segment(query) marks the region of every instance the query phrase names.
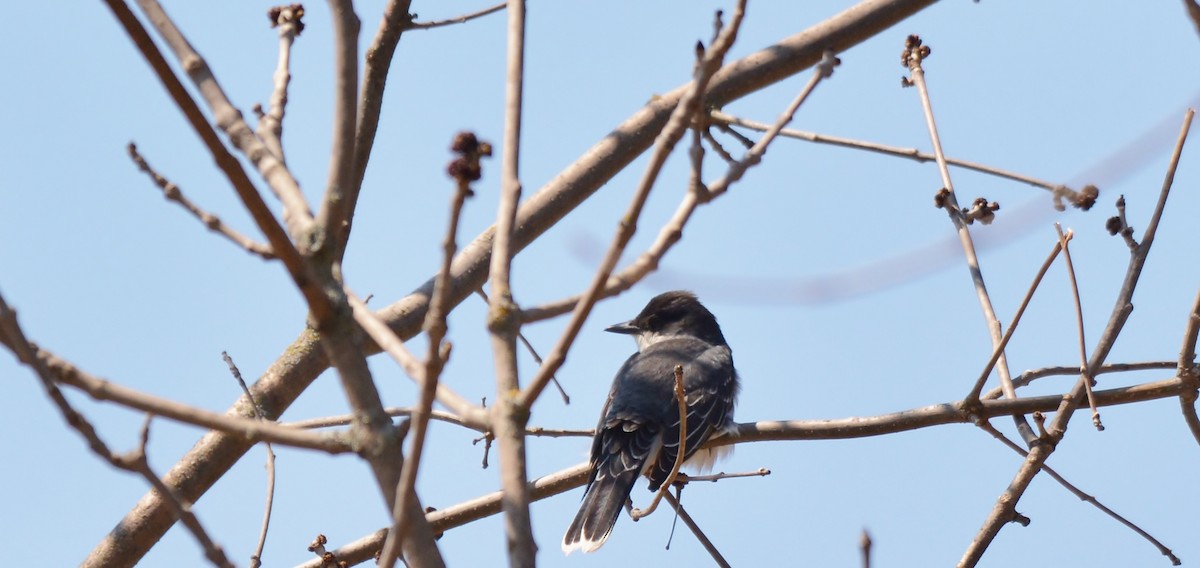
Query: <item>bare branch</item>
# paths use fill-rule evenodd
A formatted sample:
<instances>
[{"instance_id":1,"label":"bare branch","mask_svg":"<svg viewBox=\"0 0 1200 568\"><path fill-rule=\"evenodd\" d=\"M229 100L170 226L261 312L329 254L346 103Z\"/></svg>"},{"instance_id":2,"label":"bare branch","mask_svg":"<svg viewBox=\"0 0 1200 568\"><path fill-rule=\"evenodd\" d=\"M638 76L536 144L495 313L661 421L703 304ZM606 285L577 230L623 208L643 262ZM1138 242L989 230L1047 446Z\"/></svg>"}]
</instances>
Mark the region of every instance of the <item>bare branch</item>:
<instances>
[{"instance_id":1,"label":"bare branch","mask_svg":"<svg viewBox=\"0 0 1200 568\"><path fill-rule=\"evenodd\" d=\"M418 22L412 21L405 26L405 30L426 30L456 24L462 24L475 19L497 12L506 8L508 4L504 1L497 4L474 12L447 19L425 22Z\"/></svg>"},{"instance_id":2,"label":"bare branch","mask_svg":"<svg viewBox=\"0 0 1200 568\"><path fill-rule=\"evenodd\" d=\"M301 429L314 429L349 425L353 419L353 415L337 415L285 423L284 426ZM526 430L527 435L532 436L556 438L561 437L591 437L594 432L590 429L556 429L537 426L529 426ZM469 423L457 415L447 412L432 409L430 413L430 419L436 420L464 427L484 434L488 429L486 423L476 424ZM389 416L398 417L410 417L414 411L410 408L396 408L392 407L385 409Z\"/></svg>"},{"instance_id":3,"label":"bare branch","mask_svg":"<svg viewBox=\"0 0 1200 568\"><path fill-rule=\"evenodd\" d=\"M720 480L753 477L763 477L771 474L771 470L764 468L759 468L758 470L745 472L739 472L731 473L721 472L709 475L685 475L681 473L680 476L686 483L701 482L715 482Z\"/></svg>"},{"instance_id":4,"label":"bare branch","mask_svg":"<svg viewBox=\"0 0 1200 568\"><path fill-rule=\"evenodd\" d=\"M139 170L147 174L162 191L165 198L169 201L177 203L199 220L208 229L223 236L245 250L266 260L270 260L276 257L269 246L256 242L225 224L219 217L203 210L186 197L178 186L154 170L138 151L134 143L130 142L127 148L129 155Z\"/></svg>"},{"instance_id":5,"label":"bare branch","mask_svg":"<svg viewBox=\"0 0 1200 568\"><path fill-rule=\"evenodd\" d=\"M304 28L303 18L304 8L299 4L273 7L268 13L273 28L277 28L280 41L278 63L273 79L273 88L267 112L263 113L260 107L256 105L255 110L259 117L257 135L281 163L286 163L282 142L283 120L288 99L288 88L291 78L290 69L291 47Z\"/></svg>"},{"instance_id":6,"label":"bare branch","mask_svg":"<svg viewBox=\"0 0 1200 568\"><path fill-rule=\"evenodd\" d=\"M1052 263L1062 249L1062 242L1058 241L1040 268L1016 312L1007 330L1001 340L993 349L993 354L970 392L964 399L970 404L979 399L981 390L1016 329L1032 297ZM1014 380L1004 384L1014 389ZM1010 398L1015 398L1015 390L1011 393L1005 393Z\"/></svg>"},{"instance_id":7,"label":"bare branch","mask_svg":"<svg viewBox=\"0 0 1200 568\"><path fill-rule=\"evenodd\" d=\"M1151 361L1153 362L1105 364L1093 372L1093 377L1103 374L1131 372L1149 370L1164 370L1177 368L1177 363L1172 361ZM1051 376L1063 376L1078 375L1079 371L1078 366L1055 366L1026 371L1012 380L1015 388L1026 386L1036 380ZM993 400L1005 396L998 386L984 394L981 398L985 400Z\"/></svg>"},{"instance_id":8,"label":"bare branch","mask_svg":"<svg viewBox=\"0 0 1200 568\"><path fill-rule=\"evenodd\" d=\"M91 375L65 360L37 346L31 346L40 365L44 366L57 381L80 389L96 400L111 401L126 407L184 423L211 429L241 437L251 443L267 441L293 447L310 449L334 454L351 453L355 450L347 437L340 433L312 433L276 424L242 417L253 415L253 411L240 402L234 407L239 415L220 414L140 392ZM17 349L12 344L8 344L10 349Z\"/></svg>"},{"instance_id":9,"label":"bare branch","mask_svg":"<svg viewBox=\"0 0 1200 568\"><path fill-rule=\"evenodd\" d=\"M267 457L266 464L267 479L266 502L264 508L264 515L259 539L255 551L251 556L250 568L259 568L262 564L261 559L267 537L273 505L276 472L275 465L275 456L271 443L267 442L264 445ZM260 420L266 420L243 377L240 371L230 356L223 351L222 356L230 371L242 390L253 410L254 416Z\"/></svg>"},{"instance_id":10,"label":"bare branch","mask_svg":"<svg viewBox=\"0 0 1200 568\"><path fill-rule=\"evenodd\" d=\"M537 365L544 365L544 360L532 344L523 333L518 332L517 337L529 353ZM551 376L551 382L556 388L565 404L570 405L570 398L561 385L556 376ZM490 304L490 300L488 294L481 289L475 291L485 302Z\"/></svg>"},{"instance_id":11,"label":"bare branch","mask_svg":"<svg viewBox=\"0 0 1200 568\"><path fill-rule=\"evenodd\" d=\"M508 0L506 79L501 174L501 193L498 206L490 268L491 291L487 319L496 377L496 401L492 408L492 438L498 444L501 489L505 495L503 502L506 548L509 566L533 568L536 564L537 547L533 536L526 456L525 428L529 417L528 406L522 406L519 400L520 388L516 355L516 342L520 327L519 308L513 297L510 274L512 261L517 249L512 243L516 213L522 192L519 169L521 148L522 116L524 102L526 11L525 0ZM484 464L487 459L487 447L485 443Z\"/></svg>"},{"instance_id":12,"label":"bare branch","mask_svg":"<svg viewBox=\"0 0 1200 568\"><path fill-rule=\"evenodd\" d=\"M1064 235L1060 224L1056 223L1055 227L1063 253L1068 276L1071 286L1074 305L1076 310L1077 334L1079 340L1080 358L1080 379L1084 384L1088 402L1092 412L1092 419L1094 427L1099 431L1103 431L1104 427L1094 401L1093 388L1094 378L1089 375L1088 368L1083 314L1078 284L1070 254L1069 243L1074 233L1068 230Z\"/></svg>"},{"instance_id":13,"label":"bare branch","mask_svg":"<svg viewBox=\"0 0 1200 568\"><path fill-rule=\"evenodd\" d=\"M346 244L352 229L354 216L382 111L383 97L392 59L406 25L411 19L409 12L412 0L389 0L374 39L365 52L363 74L354 145L354 174L353 183L344 189L344 198L341 203L341 228L331 236L338 242L336 251L339 256L345 252Z\"/></svg>"},{"instance_id":14,"label":"bare branch","mask_svg":"<svg viewBox=\"0 0 1200 568\"><path fill-rule=\"evenodd\" d=\"M334 82L333 131L329 171L325 195L316 222L323 232L327 245L344 247L346 241L341 235L349 230L350 225L347 220L354 209L346 203L352 198L357 198L357 192L349 189L355 185L356 163L356 125L358 94L358 39L360 24L351 0L329 0L334 32ZM340 259L342 255L339 251L334 257Z\"/></svg>"},{"instance_id":15,"label":"bare branch","mask_svg":"<svg viewBox=\"0 0 1200 568\"><path fill-rule=\"evenodd\" d=\"M407 348L402 340L374 313L360 300L351 293L346 292L356 321L378 346L391 357L412 378L419 383L424 373L423 365ZM436 384L436 399L453 412L454 420L470 428L482 431L487 428L487 420L485 411L469 402L445 384Z\"/></svg>"},{"instance_id":16,"label":"bare branch","mask_svg":"<svg viewBox=\"0 0 1200 568\"><path fill-rule=\"evenodd\" d=\"M982 164L950 157L945 157L946 164L1046 189L1055 195L1056 199L1065 197L1073 206L1087 211L1093 205L1100 192L1093 186L1087 186L1078 191L1061 184L1057 184ZM936 155L922 152L915 148L905 148L822 134L783 128L778 135L785 137L808 141L813 143L824 144L868 151L897 157L908 158L920 163L936 161ZM719 110L712 110L709 115L712 120L725 125L735 125L764 132L770 129L771 125L734 116Z\"/></svg>"},{"instance_id":17,"label":"bare branch","mask_svg":"<svg viewBox=\"0 0 1200 568\"><path fill-rule=\"evenodd\" d=\"M186 503L166 484L159 477L150 467L145 449L149 438L149 427L154 414L147 414L141 430L141 439L138 449L125 456L101 456L117 467L140 474L164 500L176 516L200 544L209 562L223 568L234 568L233 563L227 558L222 547L214 541Z\"/></svg>"}]
</instances>

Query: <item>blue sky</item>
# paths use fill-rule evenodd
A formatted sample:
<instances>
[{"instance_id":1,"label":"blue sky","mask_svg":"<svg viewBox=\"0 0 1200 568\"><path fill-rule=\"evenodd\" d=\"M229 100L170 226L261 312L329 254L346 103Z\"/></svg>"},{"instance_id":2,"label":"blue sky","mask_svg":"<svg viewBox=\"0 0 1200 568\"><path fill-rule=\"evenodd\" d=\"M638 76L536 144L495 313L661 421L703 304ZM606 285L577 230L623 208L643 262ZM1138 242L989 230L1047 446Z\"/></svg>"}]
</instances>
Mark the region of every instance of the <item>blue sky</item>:
<instances>
[{"instance_id":1,"label":"blue sky","mask_svg":"<svg viewBox=\"0 0 1200 568\"><path fill-rule=\"evenodd\" d=\"M234 194L107 9L97 1L63 9L54 3L15 3L0 24L7 70L0 122L0 289L33 340L97 375L154 394L221 412L240 394L219 354L228 350L248 378L259 375L302 330L306 309L281 266L245 255L164 200L124 155L129 141L198 204L256 236ZM940 267L868 295L821 303L793 291L853 269L857 286L891 278L896 266L879 263L947 240L953 228L931 199L941 184L935 165L781 139L731 192L699 211L655 277L597 308L558 377L573 398L569 407L549 395L534 407L533 425L591 428L617 366L635 346L602 328L633 316L652 295L677 286L694 290L720 320L744 380L736 416L740 421L867 416L960 399L992 351L970 280L957 247L927 254ZM843 64L801 109L794 128L908 147L930 148L915 89L900 89L899 53L907 33L920 33L934 50L925 67L946 153L1056 182L1099 185L1102 197L1092 212L1054 212L1045 191L960 170L951 171L961 201L982 195L1003 205L994 225L974 228L991 298L1007 323L1055 239L1054 221L1071 230L1090 350L1107 320L1129 257L1124 243L1103 231L1117 195L1126 195L1129 218L1139 237L1150 216L1185 108L1200 99L1198 33L1178 2L943 2L841 55ZM685 505L733 565L856 566L860 531L870 529L879 566L946 566L956 562L1020 464L1020 458L972 426L951 425L871 439L741 445L722 470L772 469L771 477L695 485L685 492ZM380 307L400 298L435 272L451 189L444 172L451 136L465 128L498 143L503 132L504 15L408 35L401 41L345 267L348 284ZM522 181L531 194L649 99L689 80L693 42L710 37L712 12L730 2L541 2L530 2ZM0 524L14 565L77 564L147 489L142 481L97 460L48 403L33 375L5 354L0 360L11 403L0 417L0 484L8 489ZM1200 457L1173 399L1101 410L1108 430L1098 434L1079 413L1050 464L1074 483L1155 535L1187 563L1200 559L1192 515ZM271 567L307 561L306 544L320 531L337 546L382 527L386 518L368 469L358 459L279 449L276 508L264 561ZM1108 361L1175 360L1200 277L1194 254L1198 169L1194 138L1186 150L1130 319ZM1040 475L1017 507L1033 524L1003 529L981 566L1009 566L1035 558L1048 565L1167 566L1151 545ZM583 290L645 166L640 159L515 259L513 283L517 302L529 307ZM269 96L277 42L263 15L270 3L224 1L165 5L244 113ZM296 49L284 141L290 164L310 200L320 199L328 165L332 89L328 9L312 2ZM557 548L581 489L533 505L542 566L707 565L708 555L682 526L665 552L671 517L663 511L636 524L623 519L599 553L563 558ZM1012 371L1078 362L1074 312L1064 269L1053 267L1007 350ZM262 451L254 450L194 507L234 560L244 564L257 538L264 482ZM496 489L496 468L482 470L474 433L437 423L418 486L426 505L445 507ZM468 299L450 320L455 355L442 378L469 399L495 396L482 301ZM763 48L851 6L851 2L752 2L733 59ZM503 565L503 532L495 517L445 534L440 549L453 566ZM649 245L686 190L687 160L677 152L662 175L624 262ZM114 449L132 449L143 416L72 393L72 398ZM200 429L155 420L149 451L153 467L164 473L204 433ZM725 107L732 114L769 123L808 78L805 73ZM531 439L530 474L549 474L585 459L586 439ZM494 221L500 160L492 160L465 211L460 243ZM292 420L347 411L336 377L327 372L283 417ZM144 559L143 566L199 565L204 561L192 538L177 527ZM389 359L370 360L388 405L408 405L415 389ZM486 5L457 1L413 5L421 20L451 17ZM527 326L526 335L544 352L553 344L565 320ZM365 45L374 33L383 2L357 2ZM1162 372L1103 377L1101 389L1170 377ZM1058 377L1031 387L1026 394L1062 393L1072 380ZM526 381L536 368L527 356L520 367ZM707 179L723 171L711 152ZM1011 435L1010 420L992 421Z\"/></svg>"}]
</instances>

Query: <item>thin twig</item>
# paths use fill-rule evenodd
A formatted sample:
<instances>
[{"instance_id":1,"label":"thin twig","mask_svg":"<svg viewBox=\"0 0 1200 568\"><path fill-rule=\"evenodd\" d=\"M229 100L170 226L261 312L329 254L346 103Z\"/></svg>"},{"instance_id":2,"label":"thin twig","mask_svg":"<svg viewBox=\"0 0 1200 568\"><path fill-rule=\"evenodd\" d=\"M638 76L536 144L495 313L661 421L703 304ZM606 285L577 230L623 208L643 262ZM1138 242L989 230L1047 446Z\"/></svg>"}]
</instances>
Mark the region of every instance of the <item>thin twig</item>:
<instances>
[{"instance_id":1,"label":"thin twig","mask_svg":"<svg viewBox=\"0 0 1200 568\"><path fill-rule=\"evenodd\" d=\"M288 235L249 178L240 161L229 152L204 113L177 76L152 38L123 0L105 0L107 4L145 58L194 130L198 134L267 240L273 253L281 260L315 315L322 316L332 311L332 306L311 277L309 267ZM253 155L256 150L268 155L256 164L264 175L272 189L285 195L298 195L299 191L294 179L264 148L222 92L204 61L190 46L159 5L151 0L140 0L144 11L168 42L210 106L220 128L229 135L235 146ZM297 230L306 229L303 213L292 213L285 207L284 218L295 223Z\"/></svg>"},{"instance_id":2,"label":"thin twig","mask_svg":"<svg viewBox=\"0 0 1200 568\"><path fill-rule=\"evenodd\" d=\"M535 362L539 366L544 364L544 360L532 344L523 333L518 331L517 338L521 342ZM565 405L570 405L570 398L556 376L551 376L551 383L555 386ZM488 294L482 289L474 290L485 302L490 304L490 300Z\"/></svg>"},{"instance_id":3,"label":"thin twig","mask_svg":"<svg viewBox=\"0 0 1200 568\"><path fill-rule=\"evenodd\" d=\"M288 100L288 88L291 79L290 62L292 45L304 28L303 20L304 8L299 4L276 6L267 12L271 22L271 27L277 28L280 41L278 63L273 78L273 88L267 111L263 113L257 104L255 110L259 117L257 134L280 162L286 164L282 141L283 121Z\"/></svg>"},{"instance_id":4,"label":"thin twig","mask_svg":"<svg viewBox=\"0 0 1200 568\"><path fill-rule=\"evenodd\" d=\"M704 146L702 142L704 138L702 133L708 130L706 116L702 113L697 113L691 128L692 142L688 152L690 163L690 167L688 187L688 193L695 193L707 196L708 190L702 181L703 171L703 164L705 153ZM696 47L698 51L697 60L703 58L703 45L698 43ZM717 11L716 22L718 33L721 25L721 12ZM701 108L706 108L703 92L699 104Z\"/></svg>"},{"instance_id":5,"label":"thin twig","mask_svg":"<svg viewBox=\"0 0 1200 568\"><path fill-rule=\"evenodd\" d=\"M716 482L725 479L729 479L753 477L763 477L772 474L771 470L766 468L760 468L754 471L728 473L722 472L709 475L686 475L686 483L701 482ZM680 474L681 478L685 476Z\"/></svg>"},{"instance_id":6,"label":"thin twig","mask_svg":"<svg viewBox=\"0 0 1200 568\"><path fill-rule=\"evenodd\" d=\"M1129 528L1149 542L1154 546L1176 566L1181 565L1180 559L1175 556L1172 551L1151 535L1137 525L1098 501L1094 496L1086 493L1068 481L1048 465L1042 464L1041 469L1066 489L1081 500L1088 503L1115 520ZM977 426L1023 457L1028 457L1028 452L1006 436L986 421L980 421Z\"/></svg>"},{"instance_id":7,"label":"thin twig","mask_svg":"<svg viewBox=\"0 0 1200 568\"><path fill-rule=\"evenodd\" d=\"M518 399L521 406L528 409L538 398L550 379L565 361L567 352L577 336L596 301L603 297L603 291L616 264L635 232L637 221L667 158L701 108L699 104L713 74L717 71L735 40L743 18L746 0L739 0L729 23L697 64L693 80L675 107L668 122L659 134L648 164L626 212L622 217L609 248L586 291L574 306L572 318L542 366ZM522 313L522 320L529 321Z\"/></svg>"},{"instance_id":8,"label":"thin twig","mask_svg":"<svg viewBox=\"0 0 1200 568\"><path fill-rule=\"evenodd\" d=\"M1177 361L1152 361L1150 362L1106 364L1094 371L1093 376L1111 373L1120 373L1151 370L1160 370L1173 369L1177 367ZM1078 366L1054 366L1025 371L1013 379L1013 384L1016 389L1026 386L1036 380L1051 376L1063 376L1078 375L1079 371ZM1002 390L998 387L989 391L980 397L984 400L993 400L1004 396Z\"/></svg>"},{"instance_id":9,"label":"thin twig","mask_svg":"<svg viewBox=\"0 0 1200 568\"><path fill-rule=\"evenodd\" d=\"M352 421L354 416L347 414L323 417L284 423L283 426L302 429L315 429L349 425ZM564 437L592 437L595 432L591 429L563 429L547 428L539 426L529 426L526 430L527 435L531 436L555 438ZM430 419L460 426L482 433L488 432L486 425L477 425L468 423L455 414L434 409L430 413ZM404 408L390 407L385 409L389 416L398 417L411 417L413 413L413 408Z\"/></svg>"},{"instance_id":10,"label":"thin twig","mask_svg":"<svg viewBox=\"0 0 1200 568\"><path fill-rule=\"evenodd\" d=\"M973 162L950 157L945 157L946 164L1018 182L1049 191L1056 195L1063 195L1077 208L1088 210L1094 203L1099 192L1092 185L1077 191L1065 186L1009 171ZM922 152L915 148L905 148L834 136L789 129L781 130L779 136L802 140L814 143L832 145L873 152L891 156L911 159L919 163L923 163L936 160L936 155ZM768 131L772 125L734 116L719 110L711 110L709 116L713 120L724 125L735 125L758 131Z\"/></svg>"},{"instance_id":11,"label":"thin twig","mask_svg":"<svg viewBox=\"0 0 1200 568\"><path fill-rule=\"evenodd\" d=\"M705 128L702 132L703 137L717 154L728 164L736 160L712 134L711 132L711 128Z\"/></svg>"},{"instance_id":12,"label":"thin twig","mask_svg":"<svg viewBox=\"0 0 1200 568\"><path fill-rule=\"evenodd\" d=\"M169 201L177 203L199 220L208 229L224 237L249 252L256 255L265 260L271 260L276 258L270 247L254 240L242 234L226 224L217 216L202 209L184 195L181 189L150 166L143 156L139 153L135 144L131 141L127 147L128 154L139 170L147 174L151 179L162 191L165 198Z\"/></svg>"},{"instance_id":13,"label":"thin twig","mask_svg":"<svg viewBox=\"0 0 1200 568\"><path fill-rule=\"evenodd\" d=\"M964 398L969 404L978 400L982 389L1016 329L1024 312L1046 273L1059 253L1062 249L1062 242L1056 242L1054 247L1039 269L999 344L994 347L992 355L969 394ZM1007 394L1010 398L1015 398L1015 391ZM1007 385L1013 385L1014 381L1010 381Z\"/></svg>"},{"instance_id":14,"label":"thin twig","mask_svg":"<svg viewBox=\"0 0 1200 568\"><path fill-rule=\"evenodd\" d=\"M1084 385L1087 398L1092 414L1092 421L1095 428L1099 431L1103 431L1104 427L1095 403L1093 392L1093 385L1094 379L1088 372L1088 362L1081 299L1070 253L1069 243L1073 236L1073 232L1069 230L1064 234L1060 224L1055 223L1055 227L1063 252L1068 278L1070 282L1075 309L1080 353L1080 379Z\"/></svg>"},{"instance_id":15,"label":"thin twig","mask_svg":"<svg viewBox=\"0 0 1200 568\"><path fill-rule=\"evenodd\" d=\"M397 363L415 381L419 383L424 372L422 362L408 350L403 341L386 323L351 292L347 290L347 295L355 320L373 341ZM448 386L440 383L436 385L436 399L453 413L455 420L468 427L481 431L487 430L487 418L484 410L472 404Z\"/></svg>"},{"instance_id":16,"label":"thin twig","mask_svg":"<svg viewBox=\"0 0 1200 568\"><path fill-rule=\"evenodd\" d=\"M686 396L683 380L683 365L676 365L674 369L674 394L678 405L679 419L679 441L674 462L668 475L656 492L649 506L644 509L636 508L630 511L630 517L636 521L653 513L664 495L668 494L671 487L675 482L687 454L687 422L688 412Z\"/></svg>"},{"instance_id":17,"label":"thin twig","mask_svg":"<svg viewBox=\"0 0 1200 568\"><path fill-rule=\"evenodd\" d=\"M723 568L730 568L731 566L695 521L686 511L675 497L668 492L663 496L673 508L684 523L693 533L719 566Z\"/></svg>"},{"instance_id":18,"label":"thin twig","mask_svg":"<svg viewBox=\"0 0 1200 568\"><path fill-rule=\"evenodd\" d=\"M425 30L457 24L462 24L481 17L486 16L504 9L508 6L507 2L502 2L495 5L473 12L447 19L425 22L419 22L411 21L405 26L405 30Z\"/></svg>"},{"instance_id":19,"label":"thin twig","mask_svg":"<svg viewBox=\"0 0 1200 568\"><path fill-rule=\"evenodd\" d=\"M276 479L275 456L271 443L267 441L264 445L267 457L265 466L267 479L266 500L262 525L258 542L250 562L251 568L259 568L262 564L261 559L270 523ZM260 420L267 420L238 368L230 356L223 351L222 356L233 376L239 385L252 409L254 417Z\"/></svg>"}]
</instances>

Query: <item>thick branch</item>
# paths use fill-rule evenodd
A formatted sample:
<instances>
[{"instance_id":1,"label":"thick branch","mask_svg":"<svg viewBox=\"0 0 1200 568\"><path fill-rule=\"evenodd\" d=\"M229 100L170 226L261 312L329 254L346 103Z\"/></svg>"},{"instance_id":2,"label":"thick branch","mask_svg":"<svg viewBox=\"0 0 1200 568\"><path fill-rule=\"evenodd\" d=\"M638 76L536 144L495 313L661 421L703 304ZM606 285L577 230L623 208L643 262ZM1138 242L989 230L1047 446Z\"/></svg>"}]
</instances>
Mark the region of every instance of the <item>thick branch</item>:
<instances>
[{"instance_id":1,"label":"thick branch","mask_svg":"<svg viewBox=\"0 0 1200 568\"><path fill-rule=\"evenodd\" d=\"M332 16L334 36L334 88L333 131L329 171L324 200L317 221L329 244L344 246L346 240L336 237L349 228L348 216L354 211L347 200L358 195L350 190L356 174L355 150L356 134L358 67L358 48L359 21L350 0L329 0ZM340 253L334 257L341 259Z\"/></svg>"},{"instance_id":2,"label":"thick branch","mask_svg":"<svg viewBox=\"0 0 1200 568\"><path fill-rule=\"evenodd\" d=\"M389 0L378 30L371 44L365 52L363 74L354 145L354 174L353 183L345 189L342 214L344 226L332 236L338 241L337 254L344 254L347 240L352 229L355 210L381 116L384 92L392 59L406 25L410 20L411 0Z\"/></svg>"}]
</instances>

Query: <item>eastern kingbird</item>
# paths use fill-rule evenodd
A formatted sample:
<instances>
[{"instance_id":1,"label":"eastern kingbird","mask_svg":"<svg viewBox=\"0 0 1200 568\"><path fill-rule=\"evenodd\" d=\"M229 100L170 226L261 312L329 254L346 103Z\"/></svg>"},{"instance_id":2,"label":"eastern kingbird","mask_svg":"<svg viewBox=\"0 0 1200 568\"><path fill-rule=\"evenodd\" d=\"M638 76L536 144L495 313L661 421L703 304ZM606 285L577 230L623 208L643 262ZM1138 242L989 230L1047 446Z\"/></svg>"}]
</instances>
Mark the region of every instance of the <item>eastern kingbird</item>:
<instances>
[{"instance_id":1,"label":"eastern kingbird","mask_svg":"<svg viewBox=\"0 0 1200 568\"><path fill-rule=\"evenodd\" d=\"M730 349L713 314L689 291L671 291L653 298L635 319L609 327L605 331L633 335L640 350L628 358L617 373L595 432L591 451L589 481L580 509L564 536L561 549L567 554L577 549L592 553L604 544L625 505L636 479L643 474L650 478L649 489L654 492L667 480L676 460L680 438L679 405L674 393L674 367L682 364L687 410L685 457L687 465L707 471L717 459L731 450L732 446L697 451L709 439L733 431L732 416L739 384Z\"/></svg>"}]
</instances>

